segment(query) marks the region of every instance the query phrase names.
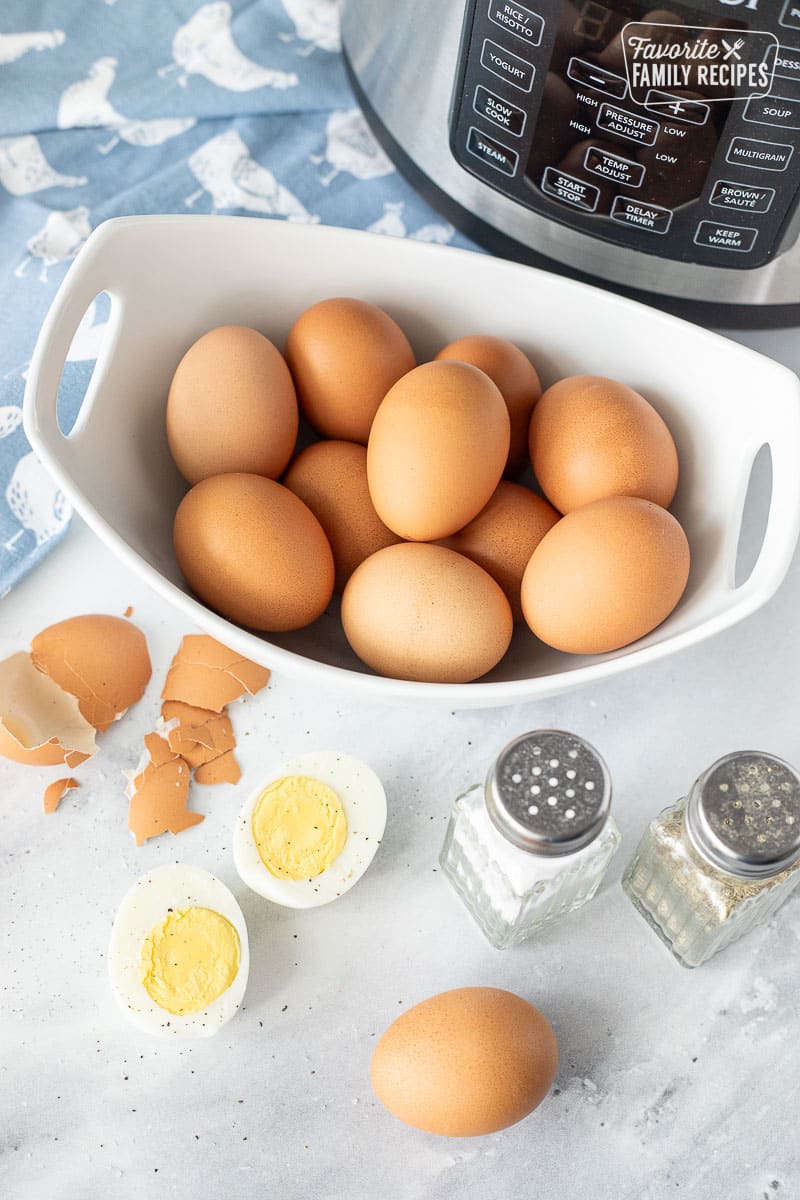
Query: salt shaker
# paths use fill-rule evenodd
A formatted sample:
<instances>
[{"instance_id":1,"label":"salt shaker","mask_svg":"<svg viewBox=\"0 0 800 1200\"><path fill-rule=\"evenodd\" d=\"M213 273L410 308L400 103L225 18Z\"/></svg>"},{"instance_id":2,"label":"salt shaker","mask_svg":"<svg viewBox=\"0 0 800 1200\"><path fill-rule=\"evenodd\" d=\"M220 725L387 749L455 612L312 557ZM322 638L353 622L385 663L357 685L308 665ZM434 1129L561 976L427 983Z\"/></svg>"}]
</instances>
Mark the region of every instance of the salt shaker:
<instances>
[{"instance_id":1,"label":"salt shaker","mask_svg":"<svg viewBox=\"0 0 800 1200\"><path fill-rule=\"evenodd\" d=\"M489 941L499 949L517 943L591 899L595 894L621 838L609 811L611 790L607 766L593 748L577 736L557 730L528 732L507 745L490 769L485 785L475 785L455 802L440 858L440 866Z\"/></svg>"},{"instance_id":2,"label":"salt shaker","mask_svg":"<svg viewBox=\"0 0 800 1200\"><path fill-rule=\"evenodd\" d=\"M623 887L631 900L682 965L694 968L771 916L800 881L800 777L787 763L766 753L739 752L721 758L696 780L687 798L661 812L650 825L623 877Z\"/></svg>"}]
</instances>

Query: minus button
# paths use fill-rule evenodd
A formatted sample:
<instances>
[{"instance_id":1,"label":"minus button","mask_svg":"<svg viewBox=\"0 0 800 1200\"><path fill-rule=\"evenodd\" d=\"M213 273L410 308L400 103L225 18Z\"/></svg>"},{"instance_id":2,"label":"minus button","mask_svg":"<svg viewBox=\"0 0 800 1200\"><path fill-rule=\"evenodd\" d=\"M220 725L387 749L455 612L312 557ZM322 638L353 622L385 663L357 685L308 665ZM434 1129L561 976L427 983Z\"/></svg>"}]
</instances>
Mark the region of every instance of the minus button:
<instances>
[{"instance_id":1,"label":"minus button","mask_svg":"<svg viewBox=\"0 0 800 1200\"><path fill-rule=\"evenodd\" d=\"M588 87L619 99L623 99L627 92L627 83L626 79L602 68L591 62L574 56L569 62L567 69L567 75L570 80L583 86Z\"/></svg>"}]
</instances>

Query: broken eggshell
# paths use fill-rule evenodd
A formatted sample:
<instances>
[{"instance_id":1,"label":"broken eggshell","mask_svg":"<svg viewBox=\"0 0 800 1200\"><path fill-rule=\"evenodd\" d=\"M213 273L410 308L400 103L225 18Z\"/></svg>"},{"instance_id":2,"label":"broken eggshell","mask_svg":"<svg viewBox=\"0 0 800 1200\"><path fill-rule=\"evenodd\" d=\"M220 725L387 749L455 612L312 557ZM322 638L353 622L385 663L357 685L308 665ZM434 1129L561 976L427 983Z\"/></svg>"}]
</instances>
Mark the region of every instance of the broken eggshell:
<instances>
[{"instance_id":1,"label":"broken eggshell","mask_svg":"<svg viewBox=\"0 0 800 1200\"><path fill-rule=\"evenodd\" d=\"M185 635L170 667L161 696L163 701L178 701L196 708L201 708L218 713L228 704L247 694L253 695L266 685L270 677L269 670L244 658L207 635Z\"/></svg>"},{"instance_id":2,"label":"broken eggshell","mask_svg":"<svg viewBox=\"0 0 800 1200\"><path fill-rule=\"evenodd\" d=\"M129 787L129 802L128 827L134 835L137 845L141 845L149 839L167 831L176 834L203 821L204 815L187 809L187 802L191 775L189 766L182 757L174 753L165 739L155 732L145 736L145 745L148 757L143 769L134 774Z\"/></svg>"},{"instance_id":3,"label":"broken eggshell","mask_svg":"<svg viewBox=\"0 0 800 1200\"><path fill-rule=\"evenodd\" d=\"M43 795L43 807L45 814L51 814L55 812L61 800L67 791L76 789L80 786L76 779L70 777L56 780L50 783L46 788Z\"/></svg>"},{"instance_id":4,"label":"broken eggshell","mask_svg":"<svg viewBox=\"0 0 800 1200\"><path fill-rule=\"evenodd\" d=\"M63 764L73 769L94 754L96 749L95 730L82 714L77 700L46 675L37 670L27 652L18 652L0 663L0 755L27 765L44 766Z\"/></svg>"},{"instance_id":5,"label":"broken eggshell","mask_svg":"<svg viewBox=\"0 0 800 1200\"><path fill-rule=\"evenodd\" d=\"M127 620L109 615L90 614L66 619L45 629L34 638L31 644L31 658L36 668L77 699L81 714L98 731L103 732L141 698L151 675L151 665L145 638L141 631Z\"/></svg>"}]
</instances>

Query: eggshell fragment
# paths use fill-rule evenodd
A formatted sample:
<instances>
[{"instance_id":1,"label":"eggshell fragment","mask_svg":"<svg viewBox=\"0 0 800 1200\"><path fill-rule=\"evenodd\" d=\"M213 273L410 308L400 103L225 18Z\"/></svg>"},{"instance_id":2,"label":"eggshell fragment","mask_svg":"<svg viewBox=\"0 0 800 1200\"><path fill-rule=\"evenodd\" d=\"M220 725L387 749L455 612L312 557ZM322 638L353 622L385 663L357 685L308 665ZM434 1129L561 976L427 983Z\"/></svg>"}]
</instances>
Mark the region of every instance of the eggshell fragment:
<instances>
[{"instance_id":1,"label":"eggshell fragment","mask_svg":"<svg viewBox=\"0 0 800 1200\"><path fill-rule=\"evenodd\" d=\"M230 718L226 715L219 714L212 717L201 726L179 726L169 731L168 742L171 750L182 757L193 770L235 748L236 743Z\"/></svg>"},{"instance_id":2,"label":"eggshell fragment","mask_svg":"<svg viewBox=\"0 0 800 1200\"><path fill-rule=\"evenodd\" d=\"M391 317L376 305L354 298L330 298L313 305L300 315L290 330L285 347L285 355L297 388L301 409L312 425L325 437L366 443L374 416L383 398L395 382L415 366L415 356L405 334Z\"/></svg>"},{"instance_id":3,"label":"eggshell fragment","mask_svg":"<svg viewBox=\"0 0 800 1200\"><path fill-rule=\"evenodd\" d=\"M468 1137L491 1133L521 1121L541 1103L555 1080L559 1052L553 1029L543 1014L530 1003L508 991L485 987L467 987L444 992L419 1003L396 1019L377 1043L371 1062L371 1083L378 1098L393 1115L413 1127L441 1136Z\"/></svg>"},{"instance_id":4,"label":"eggshell fragment","mask_svg":"<svg viewBox=\"0 0 800 1200\"><path fill-rule=\"evenodd\" d=\"M675 444L663 419L647 400L627 385L607 378L587 375L566 378L548 388L534 409L529 432L530 457L537 480L548 499L563 514L607 496L629 495L648 500L665 508L672 502L678 482L678 459Z\"/></svg>"},{"instance_id":5,"label":"eggshell fragment","mask_svg":"<svg viewBox=\"0 0 800 1200\"><path fill-rule=\"evenodd\" d=\"M566 515L547 533L534 552L524 574L520 597L525 618L535 635L550 646L572 653L593 654L616 650L644 636L662 622L676 606L687 584L691 552L683 529L669 512L646 500L630 497L612 497L594 502Z\"/></svg>"},{"instance_id":6,"label":"eggshell fragment","mask_svg":"<svg viewBox=\"0 0 800 1200\"><path fill-rule=\"evenodd\" d=\"M210 330L191 346L178 365L169 392L166 417L167 440L174 460L184 478L192 485L208 477L229 472L245 472L278 478L293 452L298 430L298 408L293 381L281 353L261 332L243 326L229 325Z\"/></svg>"},{"instance_id":7,"label":"eggshell fragment","mask_svg":"<svg viewBox=\"0 0 800 1200\"><path fill-rule=\"evenodd\" d=\"M560 514L546 501L524 486L502 480L485 508L464 529L439 543L464 555L487 571L502 588L510 604L515 622L523 620L520 593L523 575L532 554L544 535L560 518Z\"/></svg>"},{"instance_id":8,"label":"eggshell fragment","mask_svg":"<svg viewBox=\"0 0 800 1200\"><path fill-rule=\"evenodd\" d=\"M165 700L161 707L161 718L166 722L177 720L179 724L189 728L193 728L205 724L208 719L217 715L216 710L199 707L176 700Z\"/></svg>"},{"instance_id":9,"label":"eggshell fragment","mask_svg":"<svg viewBox=\"0 0 800 1200\"><path fill-rule=\"evenodd\" d=\"M61 800L68 790L73 790L78 788L79 784L77 780L71 777L53 781L46 787L43 798L43 807L45 814L51 814L55 812Z\"/></svg>"},{"instance_id":10,"label":"eggshell fragment","mask_svg":"<svg viewBox=\"0 0 800 1200\"><path fill-rule=\"evenodd\" d=\"M396 678L441 683L468 682L486 673L503 657L511 640L513 621L509 603L499 585L477 564L445 547L424 543L403 543L380 550L357 568L347 585L342 598L341 619L348 642L359 657L379 673Z\"/></svg>"},{"instance_id":11,"label":"eggshell fragment","mask_svg":"<svg viewBox=\"0 0 800 1200\"><path fill-rule=\"evenodd\" d=\"M174 520L174 547L179 566L192 590L208 605L232 621L257 630L280 632L300 628L313 622L326 608L333 594L334 564L330 545L319 522L307 506L287 488L270 479L252 474L225 474L202 480L181 501Z\"/></svg>"},{"instance_id":12,"label":"eggshell fragment","mask_svg":"<svg viewBox=\"0 0 800 1200\"><path fill-rule=\"evenodd\" d=\"M284 484L305 503L319 521L330 543L335 565L334 591L341 592L355 568L375 551L401 540L380 519L371 500L367 479L367 452L364 446L353 442L330 440L312 444L300 453L290 465L284 477Z\"/></svg>"},{"instance_id":13,"label":"eggshell fragment","mask_svg":"<svg viewBox=\"0 0 800 1200\"><path fill-rule=\"evenodd\" d=\"M457 360L472 364L487 374L501 392L509 413L510 423L510 447L504 475L509 478L516 478L528 462L528 431L532 410L543 392L537 371L521 349L506 339L487 335L470 335L449 343L436 354L436 360Z\"/></svg>"},{"instance_id":14,"label":"eggshell fragment","mask_svg":"<svg viewBox=\"0 0 800 1200\"><path fill-rule=\"evenodd\" d=\"M149 756L149 761L142 772L135 776L132 783L127 826L134 834L137 846L166 831L176 834L205 820L203 815L189 810L186 806L190 780L190 767L180 756L173 754L166 740L156 733L145 735L145 743Z\"/></svg>"},{"instance_id":15,"label":"eggshell fragment","mask_svg":"<svg viewBox=\"0 0 800 1200\"><path fill-rule=\"evenodd\" d=\"M505 469L510 443L510 423L507 409L499 389L481 370L464 362L442 361L423 364L404 376L386 395L375 417L369 439L367 461L369 491L378 516L391 530L407 540L426 541L448 537L472 520L489 501Z\"/></svg>"},{"instance_id":16,"label":"eggshell fragment","mask_svg":"<svg viewBox=\"0 0 800 1200\"><path fill-rule=\"evenodd\" d=\"M270 679L270 670L248 660L207 635L185 635L172 662L162 692L162 713L165 718L177 717L181 720L184 710L173 706L179 703L207 712L219 713L228 704L246 694L255 695Z\"/></svg>"},{"instance_id":17,"label":"eggshell fragment","mask_svg":"<svg viewBox=\"0 0 800 1200\"><path fill-rule=\"evenodd\" d=\"M241 777L241 769L234 755L233 749L196 768L194 776L195 781L200 784L207 785L215 785L223 783L237 784Z\"/></svg>"},{"instance_id":18,"label":"eggshell fragment","mask_svg":"<svg viewBox=\"0 0 800 1200\"><path fill-rule=\"evenodd\" d=\"M140 630L128 620L110 615L89 614L70 618L48 627L34 638L31 645L31 658L35 667L76 698L84 718L102 733L130 707L140 699L151 676L151 665L145 638Z\"/></svg>"},{"instance_id":19,"label":"eggshell fragment","mask_svg":"<svg viewBox=\"0 0 800 1200\"><path fill-rule=\"evenodd\" d=\"M27 652L19 652L0 663L0 754L20 763L41 766L63 764L74 769L96 751L95 728L82 716L77 700L46 675L37 670Z\"/></svg>"}]
</instances>

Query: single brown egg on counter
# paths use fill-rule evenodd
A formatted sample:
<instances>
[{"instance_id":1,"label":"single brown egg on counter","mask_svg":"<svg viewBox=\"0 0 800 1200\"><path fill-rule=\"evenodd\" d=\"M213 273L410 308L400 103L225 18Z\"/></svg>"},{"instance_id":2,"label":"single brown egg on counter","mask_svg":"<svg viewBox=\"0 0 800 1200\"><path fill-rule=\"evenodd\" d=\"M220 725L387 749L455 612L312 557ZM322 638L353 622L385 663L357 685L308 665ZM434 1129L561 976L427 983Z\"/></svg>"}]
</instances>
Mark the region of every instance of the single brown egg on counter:
<instances>
[{"instance_id":1,"label":"single brown egg on counter","mask_svg":"<svg viewBox=\"0 0 800 1200\"><path fill-rule=\"evenodd\" d=\"M506 339L487 335L473 335L464 337L450 343L437 353L436 360L457 360L469 363L484 371L500 390L508 409L510 421L510 448L504 476L516 479L528 462L528 430L532 411L541 394L541 385L537 371L522 350Z\"/></svg>"},{"instance_id":2,"label":"single brown egg on counter","mask_svg":"<svg viewBox=\"0 0 800 1200\"><path fill-rule=\"evenodd\" d=\"M175 517L173 537L178 566L195 594L222 616L249 628L270 632L280 632L300 628L313 622L326 608L333 593L334 565L331 549L322 527L308 507L290 489L261 475L231 473L202 480L183 497Z\"/></svg>"},{"instance_id":3,"label":"single brown egg on counter","mask_svg":"<svg viewBox=\"0 0 800 1200\"><path fill-rule=\"evenodd\" d=\"M521 592L522 610L529 626L538 639L557 649L577 654L597 654L615 650L634 642L658 626L675 608L685 589L690 569L690 550L684 531L670 512L646 500L624 496L598 500L564 516L544 537L533 554L523 577Z\"/></svg>"},{"instance_id":4,"label":"single brown egg on counter","mask_svg":"<svg viewBox=\"0 0 800 1200\"><path fill-rule=\"evenodd\" d=\"M365 447L357 443L338 440L316 442L303 450L291 463L284 476L283 483L302 500L318 519L330 543L336 570L335 591L341 592L356 567L377 550L401 541L397 535L387 528L377 515L369 493L366 464L367 452Z\"/></svg>"},{"instance_id":5,"label":"single brown egg on counter","mask_svg":"<svg viewBox=\"0 0 800 1200\"><path fill-rule=\"evenodd\" d=\"M675 444L663 419L644 397L623 383L597 376L583 375L563 379L546 390L534 410L530 424L529 445L534 474L547 499L563 514L606 496L636 496L667 508L673 499L678 481L678 459Z\"/></svg>"},{"instance_id":6,"label":"single brown egg on counter","mask_svg":"<svg viewBox=\"0 0 800 1200\"><path fill-rule=\"evenodd\" d=\"M191 346L178 365L169 391L166 416L167 438L171 454L182 476L192 485L209 476L232 472L254 473L277 479L287 465L294 448L298 431L298 408L294 385L287 364L275 346L257 330L230 324L210 330Z\"/></svg>"},{"instance_id":7,"label":"single brown egg on counter","mask_svg":"<svg viewBox=\"0 0 800 1200\"><path fill-rule=\"evenodd\" d=\"M403 377L388 392L376 414L368 442L367 469L370 496L381 520L399 536L412 541L429 541L450 536L471 521L489 501L505 469L510 443L510 422L506 405L498 388L486 374L470 364L457 361L438 361L421 365Z\"/></svg>"},{"instance_id":8,"label":"single brown egg on counter","mask_svg":"<svg viewBox=\"0 0 800 1200\"><path fill-rule=\"evenodd\" d=\"M296 386L301 409L313 427L323 436L366 444L374 416L383 398L395 382L417 365L414 353L404 333L393 319L376 305L354 298L331 298L316 303L301 314L290 329L285 346L285 355Z\"/></svg>"},{"instance_id":9,"label":"single brown egg on counter","mask_svg":"<svg viewBox=\"0 0 800 1200\"><path fill-rule=\"evenodd\" d=\"M558 1049L555 1034L546 1017L530 1003L509 991L487 987L464 987L438 994L412 1007L393 1022L376 1044L371 1063L371 1082L377 1098L398 1119L425 1132L450 1137L472 1137L499 1131L523 1119L542 1102L554 1082L558 1063Z\"/></svg>"},{"instance_id":10,"label":"single brown egg on counter","mask_svg":"<svg viewBox=\"0 0 800 1200\"><path fill-rule=\"evenodd\" d=\"M513 629L512 611L502 590L492 577L474 562L440 545L404 542L380 550L356 568L342 595L341 619L347 640L360 659L379 673L393 678L442 683L463 683L479 678L497 664L508 649Z\"/></svg>"},{"instance_id":11,"label":"single brown egg on counter","mask_svg":"<svg viewBox=\"0 0 800 1200\"><path fill-rule=\"evenodd\" d=\"M522 578L532 554L543 537L560 518L560 514L544 499L521 485L504 480L500 483L485 508L463 529L440 543L474 561L491 575L501 587L510 603L515 622L523 620L520 596Z\"/></svg>"}]
</instances>

